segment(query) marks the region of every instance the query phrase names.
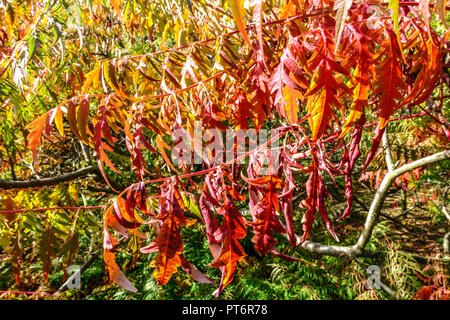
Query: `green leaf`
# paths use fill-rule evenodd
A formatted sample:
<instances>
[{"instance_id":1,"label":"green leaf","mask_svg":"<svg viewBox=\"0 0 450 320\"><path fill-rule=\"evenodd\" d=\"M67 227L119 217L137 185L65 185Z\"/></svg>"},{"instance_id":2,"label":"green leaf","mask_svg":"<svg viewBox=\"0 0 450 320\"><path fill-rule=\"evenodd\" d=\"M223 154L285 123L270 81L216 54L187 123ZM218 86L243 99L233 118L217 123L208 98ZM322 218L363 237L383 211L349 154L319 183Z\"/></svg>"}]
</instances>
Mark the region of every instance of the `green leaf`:
<instances>
[{"instance_id":1,"label":"green leaf","mask_svg":"<svg viewBox=\"0 0 450 320\"><path fill-rule=\"evenodd\" d=\"M29 62L32 58L35 52L36 48L36 42L37 40L35 36L33 34L28 40L28 61L26 62Z\"/></svg>"}]
</instances>

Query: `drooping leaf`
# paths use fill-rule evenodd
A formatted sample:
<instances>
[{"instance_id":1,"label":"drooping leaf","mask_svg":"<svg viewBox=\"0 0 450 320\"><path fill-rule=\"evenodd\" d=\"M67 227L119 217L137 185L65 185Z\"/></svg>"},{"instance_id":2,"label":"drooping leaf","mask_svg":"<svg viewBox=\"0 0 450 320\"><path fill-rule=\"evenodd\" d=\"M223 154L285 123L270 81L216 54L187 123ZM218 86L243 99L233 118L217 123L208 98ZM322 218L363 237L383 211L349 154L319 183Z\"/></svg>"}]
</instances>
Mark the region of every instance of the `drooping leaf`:
<instances>
[{"instance_id":1,"label":"drooping leaf","mask_svg":"<svg viewBox=\"0 0 450 320\"><path fill-rule=\"evenodd\" d=\"M383 43L378 53L379 57L381 53L385 53L384 60L380 62L376 69L375 89L373 93L375 95L379 94L380 98L378 104L380 123L380 129L383 129L386 125L390 117L398 107L400 107L405 95L404 91L406 87L403 77L401 67L401 50L399 46L394 33L392 30L386 29L388 37Z\"/></svg>"},{"instance_id":2,"label":"drooping leaf","mask_svg":"<svg viewBox=\"0 0 450 320\"><path fill-rule=\"evenodd\" d=\"M244 220L233 202L227 199L224 205L220 210L220 213L224 215L222 224L217 231L215 235L216 239L223 239L220 255L216 261L210 264L211 267L222 268L222 275L218 289L212 294L218 297L223 289L233 280L238 261L245 257L246 255L241 245L238 240L243 239L246 235L246 226Z\"/></svg>"},{"instance_id":3,"label":"drooping leaf","mask_svg":"<svg viewBox=\"0 0 450 320\"><path fill-rule=\"evenodd\" d=\"M276 189L281 187L283 183L282 180L274 176L266 176L265 180L267 184L264 190L264 195L252 208L253 213L252 214L257 220L251 224L253 227L255 234L251 241L255 243L255 248L264 255L266 255L270 252L272 252L277 242L274 237L274 232L282 233L286 233L285 229L281 224L277 216L280 212L280 207L277 194Z\"/></svg>"},{"instance_id":4,"label":"drooping leaf","mask_svg":"<svg viewBox=\"0 0 450 320\"><path fill-rule=\"evenodd\" d=\"M446 8L447 0L438 0L436 1L438 13L441 21L448 30L448 27L446 19Z\"/></svg>"},{"instance_id":5,"label":"drooping leaf","mask_svg":"<svg viewBox=\"0 0 450 320\"><path fill-rule=\"evenodd\" d=\"M253 48L247 33L246 30L245 19L244 14L245 10L243 4L243 0L230 0L230 6L234 19L239 30L244 40L250 48Z\"/></svg>"},{"instance_id":6,"label":"drooping leaf","mask_svg":"<svg viewBox=\"0 0 450 320\"><path fill-rule=\"evenodd\" d=\"M392 10L392 14L391 15L394 26L394 29L397 36L398 37L400 32L399 27L399 0L390 0L389 3L388 8Z\"/></svg>"},{"instance_id":7,"label":"drooping leaf","mask_svg":"<svg viewBox=\"0 0 450 320\"><path fill-rule=\"evenodd\" d=\"M181 236L181 227L193 223L185 218L183 211L186 210L179 188L175 180L171 180L164 183L161 187L161 197L159 203L159 213L157 218L162 220L162 224L154 241L147 246L141 249L141 252L146 253L158 252L156 256L152 261L150 266L155 268L153 274L158 283L163 285L167 283L181 264L181 255L183 251L183 246Z\"/></svg>"},{"instance_id":8,"label":"drooping leaf","mask_svg":"<svg viewBox=\"0 0 450 320\"><path fill-rule=\"evenodd\" d=\"M156 138L156 143L163 158L166 163L174 172L179 173L179 171L174 167L166 153L165 149L169 149L170 151L170 148L164 141L159 134Z\"/></svg>"},{"instance_id":9,"label":"drooping leaf","mask_svg":"<svg viewBox=\"0 0 450 320\"><path fill-rule=\"evenodd\" d=\"M122 288L131 292L135 293L138 291L137 290L126 277L124 273L121 271L119 267L115 261L115 253L111 252L112 251L105 250L104 253L104 260L106 267L108 273L111 280Z\"/></svg>"},{"instance_id":10,"label":"drooping leaf","mask_svg":"<svg viewBox=\"0 0 450 320\"><path fill-rule=\"evenodd\" d=\"M284 100L286 103L284 106L284 114L289 123L290 124L294 124L298 122L299 105L297 99L297 97L302 98L302 94L297 90L293 89L288 86L285 86L283 90L283 96Z\"/></svg>"},{"instance_id":11,"label":"drooping leaf","mask_svg":"<svg viewBox=\"0 0 450 320\"><path fill-rule=\"evenodd\" d=\"M52 264L52 260L56 255L55 248L59 247L58 239L55 234L54 229L51 224L44 232L40 237L39 246L39 257L42 263L42 268L45 281L47 282L49 274Z\"/></svg>"},{"instance_id":12,"label":"drooping leaf","mask_svg":"<svg viewBox=\"0 0 450 320\"><path fill-rule=\"evenodd\" d=\"M43 131L47 126L47 123L48 113L45 113L37 118L32 122L26 126L26 129L32 129L30 133L28 134L27 139L27 143L29 147L33 154L33 158L35 162L37 158L37 148L40 144L41 138Z\"/></svg>"},{"instance_id":13,"label":"drooping leaf","mask_svg":"<svg viewBox=\"0 0 450 320\"><path fill-rule=\"evenodd\" d=\"M81 138L82 142L89 144L88 132L89 134L90 132L88 127L89 111L89 99L83 99L80 103L77 109L76 117L77 121L77 128Z\"/></svg>"},{"instance_id":14,"label":"drooping leaf","mask_svg":"<svg viewBox=\"0 0 450 320\"><path fill-rule=\"evenodd\" d=\"M64 136L63 117L60 105L59 107L56 107L55 116L55 123L56 127L61 135Z\"/></svg>"},{"instance_id":15,"label":"drooping leaf","mask_svg":"<svg viewBox=\"0 0 450 320\"><path fill-rule=\"evenodd\" d=\"M81 95L83 95L87 93L90 88L91 90L91 88L95 90L98 88L99 80L102 68L101 66L94 69L87 74L86 77L85 81L81 89Z\"/></svg>"},{"instance_id":16,"label":"drooping leaf","mask_svg":"<svg viewBox=\"0 0 450 320\"><path fill-rule=\"evenodd\" d=\"M348 12L353 2L353 0L337 0L334 5L334 10L337 10L335 18L336 22L335 37L335 50L339 50L338 49L344 28L346 20L348 16Z\"/></svg>"},{"instance_id":17,"label":"drooping leaf","mask_svg":"<svg viewBox=\"0 0 450 320\"><path fill-rule=\"evenodd\" d=\"M213 284L215 283L210 279L203 273L199 270L192 264L182 255L180 255L181 263L181 265L184 271L194 280L200 283Z\"/></svg>"},{"instance_id":18,"label":"drooping leaf","mask_svg":"<svg viewBox=\"0 0 450 320\"><path fill-rule=\"evenodd\" d=\"M183 251L183 247L180 232L179 226L174 217L169 217L164 222L155 240L155 245L158 249L158 253L150 265L150 266L155 268L153 275L159 284L164 285L169 281L173 273L177 272L178 267L181 263L180 255Z\"/></svg>"},{"instance_id":19,"label":"drooping leaf","mask_svg":"<svg viewBox=\"0 0 450 320\"><path fill-rule=\"evenodd\" d=\"M311 114L309 121L312 134L311 139L316 140L325 133L333 114L332 106L338 109L342 109L342 101L335 95L339 92L346 93L350 91L343 81L335 76L334 73L340 73L344 75L348 73L333 57L334 47L333 41L330 34L326 30L321 30L318 45L323 50L318 54L313 56L309 59L308 64L310 69L315 69L310 86L305 95L308 99L307 104L307 111Z\"/></svg>"}]
</instances>

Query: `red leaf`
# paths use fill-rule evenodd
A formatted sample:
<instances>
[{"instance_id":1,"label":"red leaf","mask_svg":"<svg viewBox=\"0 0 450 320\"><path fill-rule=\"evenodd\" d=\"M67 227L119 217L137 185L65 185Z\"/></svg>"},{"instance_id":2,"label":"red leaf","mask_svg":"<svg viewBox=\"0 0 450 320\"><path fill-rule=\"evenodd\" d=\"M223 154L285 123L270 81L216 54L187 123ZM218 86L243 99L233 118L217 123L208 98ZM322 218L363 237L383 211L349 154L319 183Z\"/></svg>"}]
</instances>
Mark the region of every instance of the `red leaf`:
<instances>
[{"instance_id":1,"label":"red leaf","mask_svg":"<svg viewBox=\"0 0 450 320\"><path fill-rule=\"evenodd\" d=\"M400 107L405 96L406 85L402 78L403 78L401 67L402 57L402 53L397 41L397 37L394 31L386 28L387 36L387 40L382 43L378 53L382 57L382 53L386 53L384 60L377 66L376 70L375 89L373 93L375 95L379 94L380 98L378 104L380 122L379 125L380 129L384 129L391 115Z\"/></svg>"},{"instance_id":2,"label":"red leaf","mask_svg":"<svg viewBox=\"0 0 450 320\"><path fill-rule=\"evenodd\" d=\"M211 280L188 261L187 261L185 257L181 254L180 256L181 260L181 265L184 271L194 280L200 283L213 284L215 283Z\"/></svg>"},{"instance_id":3,"label":"red leaf","mask_svg":"<svg viewBox=\"0 0 450 320\"><path fill-rule=\"evenodd\" d=\"M141 249L141 253L146 253L159 252L149 266L155 267L153 274L158 283L164 285L169 281L173 273L175 273L181 264L181 255L183 251L183 246L181 236L181 227L187 224L188 222L183 213L185 209L176 179L172 179L161 185L161 194L159 203L160 211L157 217L163 221L162 225L154 241L146 247Z\"/></svg>"},{"instance_id":4,"label":"red leaf","mask_svg":"<svg viewBox=\"0 0 450 320\"><path fill-rule=\"evenodd\" d=\"M137 290L126 277L119 267L115 261L115 255L114 253L107 250L105 250L104 253L104 261L106 265L106 268L111 280L113 281L122 288L132 292L136 294Z\"/></svg>"},{"instance_id":5,"label":"red leaf","mask_svg":"<svg viewBox=\"0 0 450 320\"><path fill-rule=\"evenodd\" d=\"M222 268L222 276L220 284L217 290L213 293L217 298L223 289L233 280L235 271L237 266L237 262L246 256L244 251L238 240L243 239L246 235L246 227L245 222L234 203L229 200L227 196L225 196L225 202L220 211L224 216L222 224L218 230L223 234L223 241L220 256L215 262L210 264L213 267Z\"/></svg>"},{"instance_id":6,"label":"red leaf","mask_svg":"<svg viewBox=\"0 0 450 320\"><path fill-rule=\"evenodd\" d=\"M180 227L177 222L175 217L169 216L164 222L154 242L154 246L158 248L158 253L150 265L150 266L155 268L153 275L159 284L164 285L169 281L173 273L177 272L178 266L181 264L180 255L183 251L182 241L180 231Z\"/></svg>"},{"instance_id":7,"label":"red leaf","mask_svg":"<svg viewBox=\"0 0 450 320\"><path fill-rule=\"evenodd\" d=\"M277 215L280 211L276 189L281 187L283 183L280 178L273 176L266 176L264 180L268 183L267 184L263 192L263 196L252 209L252 215L256 218L255 222L249 224L253 226L255 234L251 241L255 243L255 248L264 255L267 255L278 242L274 239L274 231L280 233L286 233L286 231L278 219ZM258 180L262 180L260 179L254 179L253 181Z\"/></svg>"},{"instance_id":8,"label":"red leaf","mask_svg":"<svg viewBox=\"0 0 450 320\"><path fill-rule=\"evenodd\" d=\"M363 126L366 120L364 112L357 122L350 141L349 148L349 152L347 152L347 148L345 148L346 158L347 165L344 171L345 181L345 195L347 199L347 206L339 220L345 218L350 214L352 206L353 198L352 174L354 166L357 160L361 155L359 148L359 146L362 135Z\"/></svg>"}]
</instances>

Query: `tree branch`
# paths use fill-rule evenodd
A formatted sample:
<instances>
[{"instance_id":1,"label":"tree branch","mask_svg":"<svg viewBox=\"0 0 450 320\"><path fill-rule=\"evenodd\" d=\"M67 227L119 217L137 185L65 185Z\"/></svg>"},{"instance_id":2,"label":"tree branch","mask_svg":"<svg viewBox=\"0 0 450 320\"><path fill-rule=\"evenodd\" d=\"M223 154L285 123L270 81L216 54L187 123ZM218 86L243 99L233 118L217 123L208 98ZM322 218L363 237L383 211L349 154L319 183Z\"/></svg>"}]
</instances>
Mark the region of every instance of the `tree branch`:
<instances>
[{"instance_id":1,"label":"tree branch","mask_svg":"<svg viewBox=\"0 0 450 320\"><path fill-rule=\"evenodd\" d=\"M356 244L352 246L346 246L326 245L310 241L306 241L300 246L306 250L315 253L332 256L347 256L351 257L364 255L364 249L370 239L372 232L382 208L389 188L393 181L399 176L407 172L423 166L431 164L450 158L450 149L415 161L388 172L383 179L381 184L374 197L361 234ZM296 235L298 245L300 242L302 237Z\"/></svg>"},{"instance_id":2,"label":"tree branch","mask_svg":"<svg viewBox=\"0 0 450 320\"><path fill-rule=\"evenodd\" d=\"M444 253L449 254L450 254L450 232L449 232L445 234L443 239L443 243Z\"/></svg>"},{"instance_id":3,"label":"tree branch","mask_svg":"<svg viewBox=\"0 0 450 320\"><path fill-rule=\"evenodd\" d=\"M70 173L63 174L59 176L47 178L33 180L19 181L14 180L10 181L6 180L0 180L0 190L19 188L24 188L37 187L48 186L58 184L64 182L73 180L91 173L98 173L98 167L94 166L90 166Z\"/></svg>"},{"instance_id":4,"label":"tree branch","mask_svg":"<svg viewBox=\"0 0 450 320\"><path fill-rule=\"evenodd\" d=\"M99 249L98 251L94 252L90 258L86 263L82 265L80 269L68 278L64 283L55 293L55 295L59 294L67 290L68 289L68 285L77 277L81 277L81 274L94 262L99 256L101 252Z\"/></svg>"},{"instance_id":5,"label":"tree branch","mask_svg":"<svg viewBox=\"0 0 450 320\"><path fill-rule=\"evenodd\" d=\"M363 230L354 248L359 252L363 251L366 245L369 240L383 205L390 186L397 177L407 172L423 166L438 162L450 158L450 149L415 161L388 172L385 176L380 186L375 195L369 210Z\"/></svg>"},{"instance_id":6,"label":"tree branch","mask_svg":"<svg viewBox=\"0 0 450 320\"><path fill-rule=\"evenodd\" d=\"M394 162L392 156L392 154L389 141L387 128L386 128L383 134L382 139L382 147L384 151L385 155L386 163L388 168L388 172L392 172L395 168Z\"/></svg>"}]
</instances>

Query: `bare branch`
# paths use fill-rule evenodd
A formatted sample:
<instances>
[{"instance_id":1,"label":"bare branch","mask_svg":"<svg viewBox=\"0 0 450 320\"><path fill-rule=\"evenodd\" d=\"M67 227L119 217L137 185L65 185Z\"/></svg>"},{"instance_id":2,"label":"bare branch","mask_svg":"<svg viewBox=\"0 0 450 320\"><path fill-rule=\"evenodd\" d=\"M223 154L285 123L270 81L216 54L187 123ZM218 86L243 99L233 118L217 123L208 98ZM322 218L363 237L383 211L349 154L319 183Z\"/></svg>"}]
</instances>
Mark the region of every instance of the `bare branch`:
<instances>
[{"instance_id":1,"label":"bare branch","mask_svg":"<svg viewBox=\"0 0 450 320\"><path fill-rule=\"evenodd\" d=\"M86 263L82 265L80 269L67 279L64 283L55 293L55 295L59 294L67 290L69 287L68 285L73 282L73 280L77 277L81 277L81 274L94 262L99 256L101 251L99 250L95 252L94 252L90 258Z\"/></svg>"},{"instance_id":2,"label":"bare branch","mask_svg":"<svg viewBox=\"0 0 450 320\"><path fill-rule=\"evenodd\" d=\"M444 214L449 222L450 222L450 214L447 210L446 206L446 202L448 191L450 186L447 186L444 191L443 194L443 199L442 201L441 210Z\"/></svg>"},{"instance_id":3,"label":"bare branch","mask_svg":"<svg viewBox=\"0 0 450 320\"><path fill-rule=\"evenodd\" d=\"M352 247L346 246L341 246L325 245L318 243L310 241L306 241L300 246L303 248L307 250L308 251L320 254L339 257L340 256L347 256L351 257L357 254L356 250ZM297 236L297 241L299 244L301 237Z\"/></svg>"},{"instance_id":4,"label":"bare branch","mask_svg":"<svg viewBox=\"0 0 450 320\"><path fill-rule=\"evenodd\" d=\"M380 186L375 195L369 210L364 227L356 245L355 248L358 252L363 251L366 245L369 240L383 205L390 186L397 177L407 172L423 166L438 162L450 158L450 149L415 161L398 168L386 174Z\"/></svg>"},{"instance_id":5,"label":"bare branch","mask_svg":"<svg viewBox=\"0 0 450 320\"><path fill-rule=\"evenodd\" d=\"M382 144L383 150L385 154L385 157L389 173L390 172L396 169L395 168L394 162L392 156L392 152L390 146L388 135L388 131L387 128L386 128L383 134L382 139Z\"/></svg>"},{"instance_id":6,"label":"bare branch","mask_svg":"<svg viewBox=\"0 0 450 320\"><path fill-rule=\"evenodd\" d=\"M450 158L450 149L415 161L387 173L375 195L369 210L364 227L356 244L352 246L344 246L326 245L310 241L306 241L300 246L308 251L320 254L332 256L350 256L348 257L360 256L364 254L364 249L370 238L375 225L384 203L389 188L393 181L399 176L407 172L423 166L431 164ZM300 244L301 236L296 235L298 244Z\"/></svg>"},{"instance_id":7,"label":"bare branch","mask_svg":"<svg viewBox=\"0 0 450 320\"><path fill-rule=\"evenodd\" d=\"M445 234L443 243L444 253L449 254L450 254L450 232L449 232Z\"/></svg>"},{"instance_id":8,"label":"bare branch","mask_svg":"<svg viewBox=\"0 0 450 320\"><path fill-rule=\"evenodd\" d=\"M98 173L98 167L94 166L90 166L70 173L63 174L59 176L47 178L36 180L16 181L14 180L10 181L6 180L0 180L0 190L19 188L26 188L48 186L58 184L60 183L77 179L91 173Z\"/></svg>"}]
</instances>

